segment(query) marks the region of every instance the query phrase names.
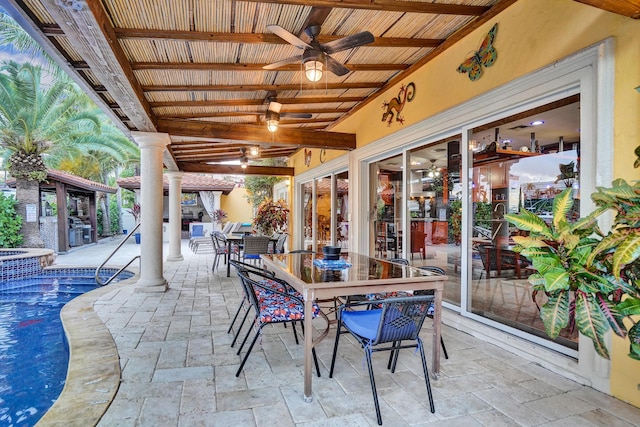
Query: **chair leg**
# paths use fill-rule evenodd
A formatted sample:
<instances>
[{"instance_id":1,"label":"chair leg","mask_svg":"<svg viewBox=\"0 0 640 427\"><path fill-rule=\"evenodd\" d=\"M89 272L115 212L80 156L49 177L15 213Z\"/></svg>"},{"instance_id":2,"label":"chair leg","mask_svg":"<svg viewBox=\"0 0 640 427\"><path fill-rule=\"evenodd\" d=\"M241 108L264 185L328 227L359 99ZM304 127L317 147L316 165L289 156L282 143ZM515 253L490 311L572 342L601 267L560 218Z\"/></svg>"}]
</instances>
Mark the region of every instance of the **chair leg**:
<instances>
[{"instance_id":1,"label":"chair leg","mask_svg":"<svg viewBox=\"0 0 640 427\"><path fill-rule=\"evenodd\" d=\"M231 333L233 326L235 323L242 309L245 305L246 300L244 297L238 307L237 311L236 311L231 323L227 331L228 334Z\"/></svg>"},{"instance_id":2,"label":"chair leg","mask_svg":"<svg viewBox=\"0 0 640 427\"><path fill-rule=\"evenodd\" d=\"M321 375L319 365L316 354L315 348L312 347L312 354L314 361L315 366L316 368L317 376L321 378ZM301 323L301 327L303 335L304 335L305 331L304 330L304 325L302 321ZM292 322L293 328L295 333L295 322ZM296 342L298 345L297 338L297 334L296 337Z\"/></svg>"},{"instance_id":3,"label":"chair leg","mask_svg":"<svg viewBox=\"0 0 640 427\"><path fill-rule=\"evenodd\" d=\"M251 324L242 342L239 347L237 352L236 355L240 355L241 352L251 332ZM257 316L254 320L254 322L257 321Z\"/></svg>"},{"instance_id":4,"label":"chair leg","mask_svg":"<svg viewBox=\"0 0 640 427\"><path fill-rule=\"evenodd\" d=\"M296 322L294 321L292 322L291 322L293 333L295 339L296 345L299 345L299 341L296 328ZM286 329L286 323L284 323L285 327Z\"/></svg>"},{"instance_id":5,"label":"chair leg","mask_svg":"<svg viewBox=\"0 0 640 427\"><path fill-rule=\"evenodd\" d=\"M422 362L423 368L423 372L425 379L426 386L427 390L431 413L435 413L435 409L429 377L426 359L423 344L421 339L417 336L418 346L420 351Z\"/></svg>"},{"instance_id":6,"label":"chair leg","mask_svg":"<svg viewBox=\"0 0 640 427\"><path fill-rule=\"evenodd\" d=\"M254 337L243 359L242 360L240 365L235 375L237 377L238 377L244 366L261 332L261 328L259 328ZM243 344L244 346L244 341Z\"/></svg>"},{"instance_id":7,"label":"chair leg","mask_svg":"<svg viewBox=\"0 0 640 427\"><path fill-rule=\"evenodd\" d=\"M371 352L366 348L364 348L367 364L369 375L372 391L377 418L378 425L382 425L382 421L379 404L376 386L373 371Z\"/></svg>"},{"instance_id":8,"label":"chair leg","mask_svg":"<svg viewBox=\"0 0 640 427\"><path fill-rule=\"evenodd\" d=\"M339 340L341 333L341 321L339 320L337 324L336 336L332 358L329 375L329 378L332 378L337 354L337 351Z\"/></svg>"},{"instance_id":9,"label":"chair leg","mask_svg":"<svg viewBox=\"0 0 640 427\"><path fill-rule=\"evenodd\" d=\"M441 345L445 358L445 359L449 359L447 351L442 336L440 338Z\"/></svg>"},{"instance_id":10,"label":"chair leg","mask_svg":"<svg viewBox=\"0 0 640 427\"><path fill-rule=\"evenodd\" d=\"M248 308L245 313L239 326L238 329L235 334L232 342L230 346L234 347L235 344L245 323L246 319L247 319L249 314L250 308Z\"/></svg>"}]
</instances>

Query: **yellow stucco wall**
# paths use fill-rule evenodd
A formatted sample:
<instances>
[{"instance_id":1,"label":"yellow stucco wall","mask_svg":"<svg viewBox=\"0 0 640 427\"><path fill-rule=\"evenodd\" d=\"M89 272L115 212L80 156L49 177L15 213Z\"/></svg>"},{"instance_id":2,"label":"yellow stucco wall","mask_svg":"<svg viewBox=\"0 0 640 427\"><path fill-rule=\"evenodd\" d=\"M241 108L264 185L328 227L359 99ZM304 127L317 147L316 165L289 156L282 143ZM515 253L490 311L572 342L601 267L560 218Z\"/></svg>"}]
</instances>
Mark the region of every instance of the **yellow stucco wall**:
<instances>
[{"instance_id":1,"label":"yellow stucco wall","mask_svg":"<svg viewBox=\"0 0 640 427\"><path fill-rule=\"evenodd\" d=\"M415 82L416 96L412 102L406 104L403 112L406 127L467 101L472 98L555 62L612 36L615 40L614 137L614 177L630 180L640 179L640 170L633 168L635 146L640 145L640 94L634 88L640 85L640 21L614 14L570 0L520 0L407 78L402 83ZM398 96L399 84L381 95L331 130L356 134L358 148L399 130L403 127L395 121L389 128L382 120L382 101ZM612 366L610 380L611 394L640 408L640 362L627 358L628 344L614 336L612 348ZM483 37L496 22L499 26L494 45L498 52L497 60L492 67L488 68L480 79L473 82L455 69L473 51L477 49ZM304 164L304 149L290 161L297 174L309 170ZM319 164L319 150L312 150L311 169ZM327 159L344 153L327 151Z\"/></svg>"},{"instance_id":2,"label":"yellow stucco wall","mask_svg":"<svg viewBox=\"0 0 640 427\"><path fill-rule=\"evenodd\" d=\"M221 196L221 209L227 212L228 216L226 220L236 222L251 222L253 217L253 208L250 202L246 199L247 191L243 188L235 188L227 195Z\"/></svg>"}]
</instances>

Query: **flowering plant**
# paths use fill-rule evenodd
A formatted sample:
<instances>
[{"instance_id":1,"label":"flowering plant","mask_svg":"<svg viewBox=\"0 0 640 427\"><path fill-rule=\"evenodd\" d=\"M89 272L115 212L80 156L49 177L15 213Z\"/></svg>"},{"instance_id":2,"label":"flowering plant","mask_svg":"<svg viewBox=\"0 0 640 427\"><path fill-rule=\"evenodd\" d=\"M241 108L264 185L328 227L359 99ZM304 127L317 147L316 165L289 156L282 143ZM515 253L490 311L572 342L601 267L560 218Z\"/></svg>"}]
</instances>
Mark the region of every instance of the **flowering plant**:
<instances>
[{"instance_id":1,"label":"flowering plant","mask_svg":"<svg viewBox=\"0 0 640 427\"><path fill-rule=\"evenodd\" d=\"M132 207L128 210L132 215L133 216L136 223L136 225L139 221L140 216L141 212L141 207L139 203L134 203Z\"/></svg>"},{"instance_id":2,"label":"flowering plant","mask_svg":"<svg viewBox=\"0 0 640 427\"><path fill-rule=\"evenodd\" d=\"M227 214L224 210L220 209L215 209L217 210L214 210L211 217L212 221L216 224L220 224L227 218Z\"/></svg>"},{"instance_id":3,"label":"flowering plant","mask_svg":"<svg viewBox=\"0 0 640 427\"><path fill-rule=\"evenodd\" d=\"M258 206L253 222L254 228L260 233L264 235L271 235L275 232L286 232L289 213L290 212L286 203L283 199L274 202L272 199L267 199Z\"/></svg>"}]
</instances>

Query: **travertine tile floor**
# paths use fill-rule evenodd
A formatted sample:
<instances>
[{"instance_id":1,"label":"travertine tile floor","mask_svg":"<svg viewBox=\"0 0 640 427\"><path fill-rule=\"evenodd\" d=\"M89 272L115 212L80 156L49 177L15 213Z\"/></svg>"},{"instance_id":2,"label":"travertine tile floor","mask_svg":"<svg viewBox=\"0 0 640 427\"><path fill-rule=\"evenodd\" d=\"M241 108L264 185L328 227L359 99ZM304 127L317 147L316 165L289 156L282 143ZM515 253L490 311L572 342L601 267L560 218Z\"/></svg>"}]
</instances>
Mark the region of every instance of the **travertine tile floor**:
<instances>
[{"instance_id":1,"label":"travertine tile floor","mask_svg":"<svg viewBox=\"0 0 640 427\"><path fill-rule=\"evenodd\" d=\"M98 426L323 426L377 426L363 352L346 336L342 339L334 379L328 377L334 334L330 334L317 348L322 377L313 379L314 401L306 404L302 398L302 345L296 345L290 328L268 327L253 351L240 377L234 377L240 359L229 345L233 337L226 331L241 296L237 277L226 278L224 269L211 273L212 254L192 254L185 241L182 249L185 261L165 262L165 276L171 288L164 294L135 293L134 286L119 286L99 297L93 306L115 339L122 369L121 384L114 399ZM440 378L432 382L436 413L429 412L419 355L409 351L402 353L395 374L386 370L386 353L377 354L375 369L384 426L428 425L434 426L640 426L640 409L562 377L515 355L444 325L443 334L451 359L443 359ZM58 264L77 264L95 259L92 248L59 257ZM134 251L136 246L125 245L125 250ZM99 244L94 250L107 253Z\"/></svg>"}]
</instances>

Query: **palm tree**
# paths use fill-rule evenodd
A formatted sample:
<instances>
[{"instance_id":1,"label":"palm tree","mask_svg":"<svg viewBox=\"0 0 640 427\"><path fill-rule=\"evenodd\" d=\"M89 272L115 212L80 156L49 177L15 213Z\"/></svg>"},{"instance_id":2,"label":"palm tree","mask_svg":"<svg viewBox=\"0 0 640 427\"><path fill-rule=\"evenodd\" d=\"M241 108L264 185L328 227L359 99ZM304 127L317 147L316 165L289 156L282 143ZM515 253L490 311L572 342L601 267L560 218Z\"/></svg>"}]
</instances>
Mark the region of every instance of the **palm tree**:
<instances>
[{"instance_id":1,"label":"palm tree","mask_svg":"<svg viewBox=\"0 0 640 427\"><path fill-rule=\"evenodd\" d=\"M67 78L59 77L48 86L41 84L41 68L30 64L21 64L11 61L4 63L0 69L0 144L10 152L8 170L16 180L17 213L24 218L22 229L25 247L43 247L44 243L39 234L39 183L46 178L46 169L42 155L53 146L64 141L88 141L101 133L101 119L94 111L81 108L87 104L87 97Z\"/></svg>"}]
</instances>

